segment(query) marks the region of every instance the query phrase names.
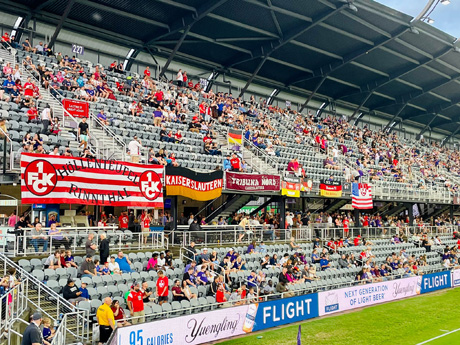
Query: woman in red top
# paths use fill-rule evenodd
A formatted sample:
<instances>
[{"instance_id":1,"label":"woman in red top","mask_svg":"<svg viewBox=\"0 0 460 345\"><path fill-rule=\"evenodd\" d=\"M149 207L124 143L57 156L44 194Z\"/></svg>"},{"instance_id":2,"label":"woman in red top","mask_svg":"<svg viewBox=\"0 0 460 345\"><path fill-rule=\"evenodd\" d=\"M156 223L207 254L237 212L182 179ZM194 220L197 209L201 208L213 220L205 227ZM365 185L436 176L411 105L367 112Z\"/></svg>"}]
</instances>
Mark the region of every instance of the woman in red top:
<instances>
[{"instance_id":1,"label":"woman in red top","mask_svg":"<svg viewBox=\"0 0 460 345\"><path fill-rule=\"evenodd\" d=\"M183 84L181 85L187 85L187 81L188 77L187 78L187 73L185 70L183 73Z\"/></svg>"},{"instance_id":2,"label":"woman in red top","mask_svg":"<svg viewBox=\"0 0 460 345\"><path fill-rule=\"evenodd\" d=\"M216 302L219 303L223 303L227 301L226 297L225 296L224 289L222 285L220 285L216 293Z\"/></svg>"},{"instance_id":3,"label":"woman in red top","mask_svg":"<svg viewBox=\"0 0 460 345\"><path fill-rule=\"evenodd\" d=\"M34 91L34 85L31 81L31 78L29 77L28 76L27 81L24 85L24 96L29 97L33 97Z\"/></svg>"},{"instance_id":4,"label":"woman in red top","mask_svg":"<svg viewBox=\"0 0 460 345\"><path fill-rule=\"evenodd\" d=\"M118 327L130 326L131 324L125 320L125 313L123 309L119 304L119 300L113 300L112 304L111 305L111 309L113 312L115 321L116 321Z\"/></svg>"},{"instance_id":5,"label":"woman in red top","mask_svg":"<svg viewBox=\"0 0 460 345\"><path fill-rule=\"evenodd\" d=\"M176 143L182 143L183 140L181 131L179 129L175 134L175 139Z\"/></svg>"}]
</instances>

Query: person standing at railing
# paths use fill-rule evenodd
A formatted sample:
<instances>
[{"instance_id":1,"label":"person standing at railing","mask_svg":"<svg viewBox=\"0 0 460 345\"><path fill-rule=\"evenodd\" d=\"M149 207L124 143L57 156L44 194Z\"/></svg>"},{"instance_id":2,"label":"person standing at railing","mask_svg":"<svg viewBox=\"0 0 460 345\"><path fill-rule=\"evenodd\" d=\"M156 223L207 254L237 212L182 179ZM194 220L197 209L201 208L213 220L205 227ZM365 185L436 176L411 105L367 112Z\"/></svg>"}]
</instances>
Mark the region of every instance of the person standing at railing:
<instances>
[{"instance_id":1,"label":"person standing at railing","mask_svg":"<svg viewBox=\"0 0 460 345\"><path fill-rule=\"evenodd\" d=\"M110 254L110 250L109 246L110 244L105 233L102 233L100 236L101 241L100 239L99 247L101 263L103 265L105 265Z\"/></svg>"},{"instance_id":2,"label":"person standing at railing","mask_svg":"<svg viewBox=\"0 0 460 345\"><path fill-rule=\"evenodd\" d=\"M40 325L42 321L42 314L37 311L32 316L32 320L25 330L23 334L21 345L43 345L44 341L42 332L40 328Z\"/></svg>"},{"instance_id":3,"label":"person standing at railing","mask_svg":"<svg viewBox=\"0 0 460 345\"><path fill-rule=\"evenodd\" d=\"M101 345L105 343L109 340L110 336L115 328L115 321L114 314L111 308L112 303L112 299L110 297L106 297L103 304L97 309L96 317L99 325L99 344Z\"/></svg>"}]
</instances>

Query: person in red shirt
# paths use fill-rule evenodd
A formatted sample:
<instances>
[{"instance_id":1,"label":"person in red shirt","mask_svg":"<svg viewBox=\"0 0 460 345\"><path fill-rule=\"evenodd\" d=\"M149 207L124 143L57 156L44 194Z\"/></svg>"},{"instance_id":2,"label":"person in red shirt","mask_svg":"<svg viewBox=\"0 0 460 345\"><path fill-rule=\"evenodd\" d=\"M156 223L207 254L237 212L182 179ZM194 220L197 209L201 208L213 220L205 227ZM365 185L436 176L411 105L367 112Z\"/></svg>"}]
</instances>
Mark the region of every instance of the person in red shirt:
<instances>
[{"instance_id":1,"label":"person in red shirt","mask_svg":"<svg viewBox=\"0 0 460 345\"><path fill-rule=\"evenodd\" d=\"M27 112L27 115L29 119L29 122L34 122L36 121L38 116L38 112L35 106L31 106Z\"/></svg>"},{"instance_id":2,"label":"person in red shirt","mask_svg":"<svg viewBox=\"0 0 460 345\"><path fill-rule=\"evenodd\" d=\"M194 89L199 90L201 89L201 84L198 82L197 82L194 87Z\"/></svg>"},{"instance_id":3,"label":"person in red shirt","mask_svg":"<svg viewBox=\"0 0 460 345\"><path fill-rule=\"evenodd\" d=\"M363 227L368 227L369 225L369 218L366 214L363 218Z\"/></svg>"},{"instance_id":4,"label":"person in red shirt","mask_svg":"<svg viewBox=\"0 0 460 345\"><path fill-rule=\"evenodd\" d=\"M201 116L204 116L206 113L206 105L204 101L199 105L199 111Z\"/></svg>"},{"instance_id":5,"label":"person in red shirt","mask_svg":"<svg viewBox=\"0 0 460 345\"><path fill-rule=\"evenodd\" d=\"M164 98L164 94L163 91L159 90L155 93L155 98L157 102L158 103L162 102Z\"/></svg>"},{"instance_id":6,"label":"person in red shirt","mask_svg":"<svg viewBox=\"0 0 460 345\"><path fill-rule=\"evenodd\" d=\"M359 234L354 240L354 246L359 246L361 241L361 237Z\"/></svg>"},{"instance_id":7,"label":"person in red shirt","mask_svg":"<svg viewBox=\"0 0 460 345\"><path fill-rule=\"evenodd\" d=\"M146 244L149 236L150 234L150 226L151 218L150 214L146 213L143 218L142 221L142 231L144 234L143 239L144 237L144 244Z\"/></svg>"},{"instance_id":8,"label":"person in red shirt","mask_svg":"<svg viewBox=\"0 0 460 345\"><path fill-rule=\"evenodd\" d=\"M239 158L237 157L235 153L233 153L230 162L232 167L232 171L242 171L241 167L241 163Z\"/></svg>"},{"instance_id":9,"label":"person in red shirt","mask_svg":"<svg viewBox=\"0 0 460 345\"><path fill-rule=\"evenodd\" d=\"M117 67L117 63L115 60L114 62L110 64L109 69L109 71L114 71Z\"/></svg>"},{"instance_id":10,"label":"person in red shirt","mask_svg":"<svg viewBox=\"0 0 460 345\"><path fill-rule=\"evenodd\" d=\"M122 213L119 217L119 225L120 229L128 229L128 217L126 212L122 212Z\"/></svg>"},{"instance_id":11,"label":"person in red shirt","mask_svg":"<svg viewBox=\"0 0 460 345\"><path fill-rule=\"evenodd\" d=\"M11 43L11 39L8 33L9 32L5 32L1 39L2 43L4 42L9 43Z\"/></svg>"},{"instance_id":12,"label":"person in red shirt","mask_svg":"<svg viewBox=\"0 0 460 345\"><path fill-rule=\"evenodd\" d=\"M132 324L145 323L145 315L143 297L144 293L140 289L140 283L134 281L133 288L129 294L127 300L127 304L130 311L131 318L133 316Z\"/></svg>"},{"instance_id":13,"label":"person in red shirt","mask_svg":"<svg viewBox=\"0 0 460 345\"><path fill-rule=\"evenodd\" d=\"M158 297L158 301L159 305L161 305L166 302L168 302L169 289L168 280L168 279L164 274L162 270L158 271L158 279L156 284L157 290L156 288L156 293Z\"/></svg>"},{"instance_id":14,"label":"person in red shirt","mask_svg":"<svg viewBox=\"0 0 460 345\"><path fill-rule=\"evenodd\" d=\"M151 74L149 67L148 65L144 71L144 76L149 76L150 78Z\"/></svg>"},{"instance_id":15,"label":"person in red shirt","mask_svg":"<svg viewBox=\"0 0 460 345\"><path fill-rule=\"evenodd\" d=\"M185 70L182 75L183 75L183 84L182 84L183 86L187 85L187 81L188 77L187 78L187 73Z\"/></svg>"},{"instance_id":16,"label":"person in red shirt","mask_svg":"<svg viewBox=\"0 0 460 345\"><path fill-rule=\"evenodd\" d=\"M190 82L189 80L188 85L189 88L193 88L194 84L193 86L193 82L190 78Z\"/></svg>"},{"instance_id":17,"label":"person in red shirt","mask_svg":"<svg viewBox=\"0 0 460 345\"><path fill-rule=\"evenodd\" d=\"M223 303L227 301L226 296L225 298L225 293L224 289L222 285L221 284L216 292L216 302L219 303Z\"/></svg>"},{"instance_id":18,"label":"person in red shirt","mask_svg":"<svg viewBox=\"0 0 460 345\"><path fill-rule=\"evenodd\" d=\"M345 216L343 220L343 225L345 236L345 237L348 236L349 228L349 222L348 217Z\"/></svg>"}]
</instances>

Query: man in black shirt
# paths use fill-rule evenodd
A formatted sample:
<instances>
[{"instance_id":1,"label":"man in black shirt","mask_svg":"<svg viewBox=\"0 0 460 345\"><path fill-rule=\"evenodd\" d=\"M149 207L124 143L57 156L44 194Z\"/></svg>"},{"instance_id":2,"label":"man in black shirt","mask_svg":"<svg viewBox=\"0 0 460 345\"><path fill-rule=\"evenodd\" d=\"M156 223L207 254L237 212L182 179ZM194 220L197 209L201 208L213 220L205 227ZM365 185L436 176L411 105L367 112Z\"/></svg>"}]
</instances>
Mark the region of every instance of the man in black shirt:
<instances>
[{"instance_id":1,"label":"man in black shirt","mask_svg":"<svg viewBox=\"0 0 460 345\"><path fill-rule=\"evenodd\" d=\"M69 278L67 285L63 287L63 297L71 303L75 305L79 302L81 301L85 301L86 299L82 297L81 296L82 293L76 285L73 279Z\"/></svg>"},{"instance_id":2,"label":"man in black shirt","mask_svg":"<svg viewBox=\"0 0 460 345\"><path fill-rule=\"evenodd\" d=\"M106 237L106 234L104 233L103 232L100 236L101 241L100 241L99 245L100 255L101 262L100 260L101 265L104 265L106 263L109 256L109 242Z\"/></svg>"},{"instance_id":3,"label":"man in black shirt","mask_svg":"<svg viewBox=\"0 0 460 345\"><path fill-rule=\"evenodd\" d=\"M42 321L42 316L40 312L35 312L32 317L32 320L25 330L23 334L21 345L42 345L44 342L41 329L39 327Z\"/></svg>"},{"instance_id":4,"label":"man in black shirt","mask_svg":"<svg viewBox=\"0 0 460 345\"><path fill-rule=\"evenodd\" d=\"M78 129L78 135L80 139L80 143L79 147L83 146L85 150L87 148L89 132L89 126L86 122L86 118L84 116L79 124Z\"/></svg>"}]
</instances>

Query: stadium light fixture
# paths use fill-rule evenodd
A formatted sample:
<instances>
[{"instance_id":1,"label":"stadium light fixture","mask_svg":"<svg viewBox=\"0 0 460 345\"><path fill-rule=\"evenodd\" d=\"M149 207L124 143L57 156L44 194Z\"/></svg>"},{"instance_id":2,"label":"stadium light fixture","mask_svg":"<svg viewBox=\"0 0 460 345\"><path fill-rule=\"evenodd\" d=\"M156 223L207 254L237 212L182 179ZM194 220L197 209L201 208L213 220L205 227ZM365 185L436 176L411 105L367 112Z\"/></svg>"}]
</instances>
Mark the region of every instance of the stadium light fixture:
<instances>
[{"instance_id":1,"label":"stadium light fixture","mask_svg":"<svg viewBox=\"0 0 460 345\"><path fill-rule=\"evenodd\" d=\"M433 24L435 22L434 19L430 18L427 18L427 23L429 24Z\"/></svg>"},{"instance_id":2,"label":"stadium light fixture","mask_svg":"<svg viewBox=\"0 0 460 345\"><path fill-rule=\"evenodd\" d=\"M411 26L410 28L410 32L414 34L418 34L416 35L420 34L419 30L416 28Z\"/></svg>"},{"instance_id":3,"label":"stadium light fixture","mask_svg":"<svg viewBox=\"0 0 460 345\"><path fill-rule=\"evenodd\" d=\"M11 36L16 36L17 32L17 30L22 22L24 18L20 16L19 16L16 21L13 27L13 31L12 29L11 34L10 36L13 37Z\"/></svg>"},{"instance_id":4,"label":"stadium light fixture","mask_svg":"<svg viewBox=\"0 0 460 345\"><path fill-rule=\"evenodd\" d=\"M348 3L348 8L353 11L356 12L358 12L358 8L352 3Z\"/></svg>"},{"instance_id":5,"label":"stadium light fixture","mask_svg":"<svg viewBox=\"0 0 460 345\"><path fill-rule=\"evenodd\" d=\"M449 5L450 4L450 0L441 0L441 4L444 5Z\"/></svg>"}]
</instances>

